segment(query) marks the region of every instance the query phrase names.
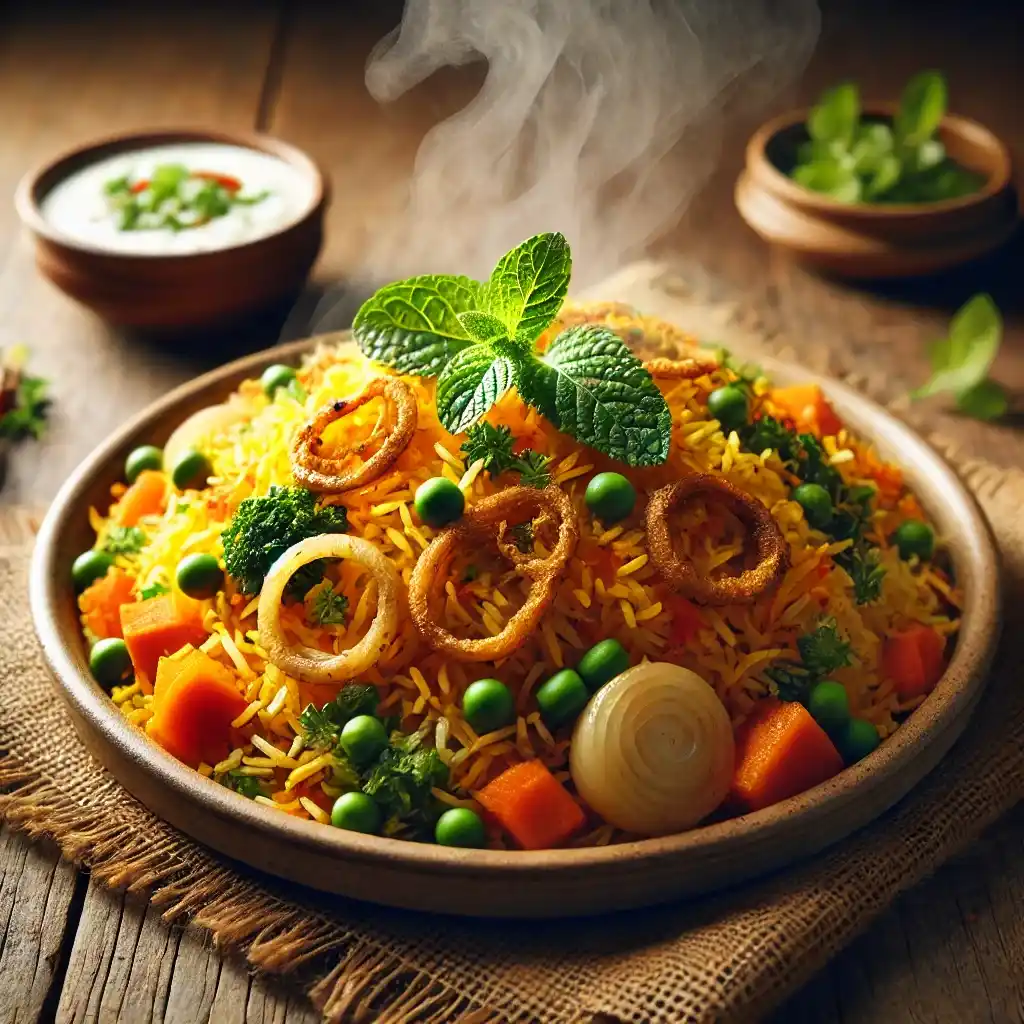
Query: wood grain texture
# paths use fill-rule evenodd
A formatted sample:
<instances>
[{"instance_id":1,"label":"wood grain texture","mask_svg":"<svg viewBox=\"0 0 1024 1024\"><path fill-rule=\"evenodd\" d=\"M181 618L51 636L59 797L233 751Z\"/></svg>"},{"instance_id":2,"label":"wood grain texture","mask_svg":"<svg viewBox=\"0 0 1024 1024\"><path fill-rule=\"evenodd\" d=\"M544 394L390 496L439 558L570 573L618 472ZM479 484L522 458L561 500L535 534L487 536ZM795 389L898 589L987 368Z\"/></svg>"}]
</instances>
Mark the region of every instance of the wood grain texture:
<instances>
[{"instance_id":1,"label":"wood grain texture","mask_svg":"<svg viewBox=\"0 0 1024 1024\"><path fill-rule=\"evenodd\" d=\"M125 1021L134 1024L194 1024L199 1021L245 1024L309 1024L317 1018L304 998L267 979L253 979L235 958L222 956L197 930L172 926L163 921L158 911L140 899L90 884L77 930L56 1018L60 1024L83 1024L95 1021Z\"/></svg>"},{"instance_id":2,"label":"wood grain texture","mask_svg":"<svg viewBox=\"0 0 1024 1024\"><path fill-rule=\"evenodd\" d=\"M62 950L69 927L73 930L77 914L75 904L76 870L63 860L55 848L41 844L31 844L22 836L5 827L0 827L0 1024L34 1021L45 1017L47 1008L56 1001L61 982Z\"/></svg>"}]
</instances>

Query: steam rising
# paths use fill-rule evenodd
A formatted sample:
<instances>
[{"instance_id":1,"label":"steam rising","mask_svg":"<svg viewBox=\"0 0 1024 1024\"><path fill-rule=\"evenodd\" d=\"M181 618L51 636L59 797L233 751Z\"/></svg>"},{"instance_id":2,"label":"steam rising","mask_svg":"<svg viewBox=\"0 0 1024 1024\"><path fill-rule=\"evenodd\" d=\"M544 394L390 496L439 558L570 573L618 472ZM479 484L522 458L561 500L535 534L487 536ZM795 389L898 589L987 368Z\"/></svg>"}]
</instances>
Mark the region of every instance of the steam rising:
<instances>
[{"instance_id":1,"label":"steam rising","mask_svg":"<svg viewBox=\"0 0 1024 1024\"><path fill-rule=\"evenodd\" d=\"M816 0L407 0L401 26L380 42L368 60L365 83L382 104L396 99L441 67L485 59L489 68L481 90L465 108L430 131L418 151L406 208L400 217L376 229L359 277L369 284L425 272L456 272L484 278L500 254L535 232L560 229L570 240L574 262L573 291L588 286L640 253L648 242L676 222L715 168L720 138L727 119L766 105L802 70L816 40L820 23ZM324 327L338 326L340 309L334 307Z\"/></svg>"}]
</instances>

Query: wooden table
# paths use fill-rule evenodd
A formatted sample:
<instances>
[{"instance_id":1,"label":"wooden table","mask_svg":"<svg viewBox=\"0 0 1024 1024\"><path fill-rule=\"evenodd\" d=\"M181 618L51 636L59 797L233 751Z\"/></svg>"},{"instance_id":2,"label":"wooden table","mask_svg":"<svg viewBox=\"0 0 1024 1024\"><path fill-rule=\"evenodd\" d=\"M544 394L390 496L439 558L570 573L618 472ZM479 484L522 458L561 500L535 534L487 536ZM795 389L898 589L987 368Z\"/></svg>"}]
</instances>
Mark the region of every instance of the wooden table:
<instances>
[{"instance_id":1,"label":"wooden table","mask_svg":"<svg viewBox=\"0 0 1024 1024\"><path fill-rule=\"evenodd\" d=\"M51 5L39 0L0 12L0 194L9 194L27 167L75 142L116 129L192 122L271 131L309 150L331 171L336 193L316 282L336 282L355 266L369 231L394 208L425 128L459 107L481 81L478 67L438 73L426 86L381 111L364 91L361 73L368 48L397 18L398 6L369 0L345 5L229 3L157 5ZM47 848L0 829L0 1020L289 1021L313 1019L299 994L248 976L243 966L207 947L199 934L165 926L147 906L97 887ZM1014 814L931 881L910 893L779 1013L776 1020L1008 1022L1024 1016L1024 814ZM1024 388L1024 345L1019 278L1006 258L942 281L869 293L814 279L771 255L741 224L730 203L746 125L736 125L714 180L683 223L667 232L656 247L660 254L681 254L714 275L720 287L800 345L822 341L859 354L868 373L897 370L912 380L927 375L923 342L941 331L951 309L976 290L991 290L1007 313L1008 332L995 372L1010 387ZM108 329L39 279L9 203L0 205L0 346L23 340L33 349L33 368L53 380L53 422L46 442L17 451L0 501L45 504L72 466L115 425L172 385L244 348L259 347L276 337L279 321L198 351L182 343L157 345ZM823 41L795 96L804 103L834 80L855 76L870 94L890 97L913 71L933 65L948 72L956 109L980 118L1024 152L1024 119L1018 103L1024 81L1013 47L1014 5L983 2L890 5L879 0L825 0ZM1024 436L1012 426L982 427L948 418L946 429L969 449L1009 464L1024 464Z\"/></svg>"}]
</instances>

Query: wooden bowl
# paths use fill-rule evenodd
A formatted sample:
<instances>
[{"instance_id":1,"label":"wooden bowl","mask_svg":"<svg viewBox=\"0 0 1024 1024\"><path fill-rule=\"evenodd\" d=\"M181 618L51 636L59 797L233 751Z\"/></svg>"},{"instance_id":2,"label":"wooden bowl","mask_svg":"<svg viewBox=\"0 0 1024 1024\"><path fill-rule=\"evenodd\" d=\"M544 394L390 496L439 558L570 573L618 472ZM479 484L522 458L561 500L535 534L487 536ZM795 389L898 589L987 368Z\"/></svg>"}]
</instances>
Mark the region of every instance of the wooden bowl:
<instances>
[{"instance_id":1,"label":"wooden bowl","mask_svg":"<svg viewBox=\"0 0 1024 1024\"><path fill-rule=\"evenodd\" d=\"M34 237L37 266L58 288L108 321L124 326L151 329L206 327L266 308L299 292L321 250L323 213L330 197L327 179L314 162L299 150L270 136L199 129L179 129L120 134L70 150L27 174L18 185L15 201L19 216ZM246 243L190 254L160 255L118 253L65 237L44 218L40 205L47 193L68 175L113 154L179 142L206 142L233 145L263 152L282 159L312 183L311 199L298 215L272 233Z\"/></svg>"},{"instance_id":2,"label":"wooden bowl","mask_svg":"<svg viewBox=\"0 0 1024 1024\"><path fill-rule=\"evenodd\" d=\"M965 599L960 637L944 677L922 706L871 755L821 786L762 811L676 835L608 847L527 852L454 849L364 835L297 819L253 803L180 764L124 719L90 675L71 580L72 560L93 543L85 510L109 499L109 486L121 478L126 453L140 443L161 443L187 414L226 397L243 379L257 376L270 362L297 361L314 343L302 341L244 358L176 389L126 424L75 471L53 503L39 534L31 572L31 604L37 631L58 689L85 744L129 791L167 821L218 851L261 870L318 889L400 907L473 916L546 917L594 913L658 903L736 883L812 855L871 821L903 796L937 764L963 730L982 691L998 637L1000 618L999 569L993 543L979 510L952 471L923 441L882 409L841 384L817 378L795 365L769 362L764 367L781 383L818 380L841 416L854 430L874 440L883 456L897 458L947 544Z\"/></svg>"},{"instance_id":3,"label":"wooden bowl","mask_svg":"<svg viewBox=\"0 0 1024 1024\"><path fill-rule=\"evenodd\" d=\"M1017 198L1012 181L1012 162L1006 146L985 127L964 117L947 115L939 125L938 136L953 160L986 179L980 191L969 196L931 203L909 204L845 204L796 184L787 174L795 164L797 146L808 139L805 126L808 110L787 114L763 125L747 144L745 167L735 187L735 203L745 222L766 241L813 268L839 276L862 279L917 276L949 268L987 253L1008 239L1017 226ZM893 106L877 105L866 110L868 117L889 118L896 111Z\"/></svg>"}]
</instances>

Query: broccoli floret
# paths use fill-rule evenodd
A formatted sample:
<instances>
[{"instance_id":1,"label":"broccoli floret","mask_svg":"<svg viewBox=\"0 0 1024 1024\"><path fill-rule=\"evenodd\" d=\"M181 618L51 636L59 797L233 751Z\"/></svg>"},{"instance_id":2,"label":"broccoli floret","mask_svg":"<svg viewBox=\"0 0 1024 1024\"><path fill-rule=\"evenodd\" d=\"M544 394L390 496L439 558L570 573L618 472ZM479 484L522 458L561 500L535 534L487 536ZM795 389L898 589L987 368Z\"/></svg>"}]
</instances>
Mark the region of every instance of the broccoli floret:
<instances>
[{"instance_id":1,"label":"broccoli floret","mask_svg":"<svg viewBox=\"0 0 1024 1024\"><path fill-rule=\"evenodd\" d=\"M273 486L265 496L249 497L242 502L222 535L226 571L236 582L240 591L245 594L258 593L269 570L276 559L295 543L322 534L344 532L347 528L347 515L345 507L333 505L317 507L315 495L304 489ZM321 577L323 568L322 563L311 582L311 572L297 572L303 594Z\"/></svg>"}]
</instances>

